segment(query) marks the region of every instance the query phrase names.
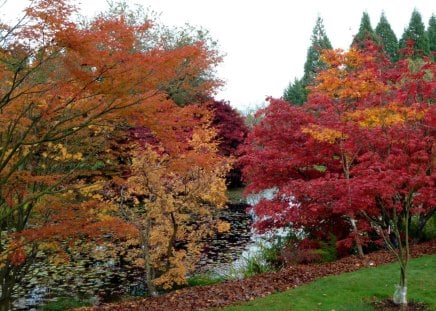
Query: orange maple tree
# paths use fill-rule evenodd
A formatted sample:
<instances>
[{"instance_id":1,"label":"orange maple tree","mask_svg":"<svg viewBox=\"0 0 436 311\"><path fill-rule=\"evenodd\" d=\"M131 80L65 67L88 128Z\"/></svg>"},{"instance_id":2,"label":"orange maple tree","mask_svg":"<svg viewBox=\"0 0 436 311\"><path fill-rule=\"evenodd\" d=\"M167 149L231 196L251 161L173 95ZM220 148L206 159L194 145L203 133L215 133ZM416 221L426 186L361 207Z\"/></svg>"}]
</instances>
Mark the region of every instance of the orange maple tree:
<instances>
[{"instance_id":1,"label":"orange maple tree","mask_svg":"<svg viewBox=\"0 0 436 311\"><path fill-rule=\"evenodd\" d=\"M13 26L2 25L0 53L0 160L0 281L2 288L0 300L1 311L10 308L14 287L21 281L37 252L41 251L40 242L99 233L117 226L122 232L123 225L120 219L96 217L96 211L105 205L94 192L105 183L97 177L102 166L114 161L105 149L109 134L120 125L145 126L162 142L175 140L170 126L180 117L176 111L165 114L166 120L156 118L156 112L175 104L167 100L166 86L212 68L219 59L211 56L210 52L201 41L166 49L158 45L146 48L141 40L151 27L151 22L129 24L124 16L99 16L83 28L73 21L72 15L77 9L65 0L40 0L31 2L22 20ZM219 81L212 78L201 85L203 94L211 95Z\"/></svg>"},{"instance_id":2,"label":"orange maple tree","mask_svg":"<svg viewBox=\"0 0 436 311\"><path fill-rule=\"evenodd\" d=\"M226 200L225 192L226 188L225 177L230 165L230 161L219 155L217 145L214 139L216 133L210 126L209 116L203 116L199 121L195 114L199 107L189 106L182 108L174 108L198 120L185 120L190 127L189 134L172 143L171 147L165 147L165 143L153 144L144 144L133 152L132 159L131 174L123 186L126 190L121 197L120 212L123 219L134 226L139 232L138 241L140 258L135 262L145 268L148 288L151 294L157 294L155 286L169 288L176 284L186 284L186 275L194 270L206 238L218 229L218 223L214 217L216 208L224 207Z\"/></svg>"}]
</instances>

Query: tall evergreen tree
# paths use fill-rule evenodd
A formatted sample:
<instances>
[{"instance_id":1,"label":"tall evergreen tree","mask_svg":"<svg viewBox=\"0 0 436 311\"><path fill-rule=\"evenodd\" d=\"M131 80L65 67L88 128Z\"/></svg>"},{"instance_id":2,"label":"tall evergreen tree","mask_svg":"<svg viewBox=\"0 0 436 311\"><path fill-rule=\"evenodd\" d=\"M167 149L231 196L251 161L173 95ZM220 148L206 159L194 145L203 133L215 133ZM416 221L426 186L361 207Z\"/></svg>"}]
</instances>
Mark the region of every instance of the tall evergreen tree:
<instances>
[{"instance_id":1,"label":"tall evergreen tree","mask_svg":"<svg viewBox=\"0 0 436 311\"><path fill-rule=\"evenodd\" d=\"M398 42L397 38L390 25L383 11L380 20L375 30L375 34L379 37L379 39L383 45L385 51L390 57L392 61L396 60L398 56L397 51L398 53Z\"/></svg>"},{"instance_id":2,"label":"tall evergreen tree","mask_svg":"<svg viewBox=\"0 0 436 311\"><path fill-rule=\"evenodd\" d=\"M362 16L360 25L358 33L355 36L352 42L351 46L354 46L360 49L364 49L365 47L365 40L371 40L375 42L377 42L376 36L374 31L371 25L370 18L367 12L364 12Z\"/></svg>"},{"instance_id":3,"label":"tall evergreen tree","mask_svg":"<svg viewBox=\"0 0 436 311\"><path fill-rule=\"evenodd\" d=\"M311 46L308 48L306 61L304 65L304 74L302 79L295 79L294 82L291 82L284 92L283 98L295 105L302 105L307 99L308 91L307 93L306 87L313 84L317 73L326 67L320 59L320 52L325 49L332 49L331 43L327 35L324 27L322 18L318 17L311 36Z\"/></svg>"},{"instance_id":4,"label":"tall evergreen tree","mask_svg":"<svg viewBox=\"0 0 436 311\"><path fill-rule=\"evenodd\" d=\"M400 40L399 45L400 49L405 48L407 40L414 40L414 50L425 55L429 55L430 49L429 39L425 30L425 26L422 20L421 14L415 9L413 12L408 26L405 30Z\"/></svg>"},{"instance_id":5,"label":"tall evergreen tree","mask_svg":"<svg viewBox=\"0 0 436 311\"><path fill-rule=\"evenodd\" d=\"M302 81L304 86L312 85L317 74L321 70L325 69L325 65L320 59L320 52L325 49L332 49L331 43L325 31L322 18L318 16L315 26L314 26L311 38L311 46L308 48L306 61L304 65L304 75Z\"/></svg>"},{"instance_id":6,"label":"tall evergreen tree","mask_svg":"<svg viewBox=\"0 0 436 311\"><path fill-rule=\"evenodd\" d=\"M296 77L293 83L292 81L284 91L283 99L292 104L295 105L299 106L303 104L307 99L307 90L306 90L304 85L303 84L302 79L298 79Z\"/></svg>"},{"instance_id":7,"label":"tall evergreen tree","mask_svg":"<svg viewBox=\"0 0 436 311\"><path fill-rule=\"evenodd\" d=\"M430 18L427 31L427 35L429 40L429 44L430 52L434 54L435 52L436 54L436 17L433 13L431 17L432 18ZM433 55L433 60L436 60L436 55Z\"/></svg>"}]
</instances>

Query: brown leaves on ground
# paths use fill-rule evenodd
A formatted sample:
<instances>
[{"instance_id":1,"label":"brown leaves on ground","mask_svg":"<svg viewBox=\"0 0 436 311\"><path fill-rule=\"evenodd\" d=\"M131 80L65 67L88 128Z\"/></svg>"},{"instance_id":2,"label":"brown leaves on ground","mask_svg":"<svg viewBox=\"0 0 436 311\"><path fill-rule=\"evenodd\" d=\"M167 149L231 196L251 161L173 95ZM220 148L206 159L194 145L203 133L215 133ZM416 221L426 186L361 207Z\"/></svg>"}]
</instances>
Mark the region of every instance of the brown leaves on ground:
<instances>
[{"instance_id":1,"label":"brown leaves on ground","mask_svg":"<svg viewBox=\"0 0 436 311\"><path fill-rule=\"evenodd\" d=\"M275 292L279 292L294 288L322 277L355 271L365 267L373 267L393 262L396 260L387 250L367 254L363 259L353 255L331 263L300 265L291 266L278 272L266 273L241 280L228 281L218 284L206 286L197 286L174 291L165 295L123 302L116 304L106 304L92 308L81 308L76 311L95 310L173 310L202 310L214 307L223 307L238 302L246 301L265 296ZM412 257L418 257L423 255L436 253L436 240L417 245L413 245L411 249Z\"/></svg>"},{"instance_id":2,"label":"brown leaves on ground","mask_svg":"<svg viewBox=\"0 0 436 311\"><path fill-rule=\"evenodd\" d=\"M386 300L377 301L373 301L372 305L376 311L396 311L401 310L398 304L395 304L392 299L384 299ZM428 310L428 308L425 304L417 302L408 302L407 305L407 311L423 311Z\"/></svg>"}]
</instances>

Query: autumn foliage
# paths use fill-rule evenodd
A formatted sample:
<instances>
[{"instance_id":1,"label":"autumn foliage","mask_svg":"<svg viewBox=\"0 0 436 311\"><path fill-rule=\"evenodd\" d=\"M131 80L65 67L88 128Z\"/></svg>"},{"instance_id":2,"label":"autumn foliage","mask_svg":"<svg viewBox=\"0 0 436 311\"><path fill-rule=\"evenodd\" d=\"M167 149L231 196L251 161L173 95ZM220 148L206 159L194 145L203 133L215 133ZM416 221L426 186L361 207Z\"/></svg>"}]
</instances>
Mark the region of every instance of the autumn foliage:
<instances>
[{"instance_id":1,"label":"autumn foliage","mask_svg":"<svg viewBox=\"0 0 436 311\"><path fill-rule=\"evenodd\" d=\"M226 157L233 158L231 159L236 160L240 155L238 152L238 148L245 140L249 131L248 128L244 123L244 119L228 102L222 101L212 101L208 104L208 108L213 112L212 126L217 130L217 139L219 143L218 148L220 154ZM227 183L229 187L242 186L241 168L237 161L234 161L234 164L227 176Z\"/></svg>"},{"instance_id":2,"label":"autumn foliage","mask_svg":"<svg viewBox=\"0 0 436 311\"><path fill-rule=\"evenodd\" d=\"M1 307L8 309L13 291L39 252L53 253L67 261L64 244L78 238L92 238L98 243L102 234L116 238L137 239L145 231L150 232L147 242L154 252L162 246L169 251L150 254L150 264L160 272L161 279L169 273L159 284L170 284L172 279L183 278L194 260L175 248L176 241L189 240L195 229L187 229L195 219L208 215L212 205L223 206L225 184L222 177L228 165L217 153L214 130L210 126L210 112L198 105L182 108L176 105L167 92L170 87L209 97L221 82L211 76L205 76L221 59L201 41L171 47L148 41L152 22L130 23L124 15L100 15L85 26L74 23L72 15L77 9L66 1L42 1L33 1L26 10L24 19L13 27L1 26L0 67L0 213L1 236L0 245ZM112 147L116 137L128 136L131 128L145 128L155 140L142 145L137 143L116 150ZM156 242L156 237L168 231L173 232L174 240ZM128 202L132 211L136 208L143 209L130 217L122 212ZM201 83L190 83L188 77L203 76ZM167 268L163 269L157 265L162 259ZM174 269L184 270L175 276ZM143 225L151 221L153 227Z\"/></svg>"},{"instance_id":3,"label":"autumn foliage","mask_svg":"<svg viewBox=\"0 0 436 311\"><path fill-rule=\"evenodd\" d=\"M348 249L356 246L362 256L362 247L371 242L384 244L395 253L400 262L401 269L400 288L406 288L406 271L409 255L409 227L412 221L419 223L418 234L435 211L435 173L434 169L435 147L434 108L436 69L435 64L425 57L418 62L406 59L394 64L375 46L369 43L364 51L350 50L345 52L340 50L324 51L321 58L329 67L319 73L308 100L301 108L292 107L282 100L271 99L268 107L258 113L264 118L251 132L244 148L246 155L242 160L245 165L244 175L249 183L246 193L257 192L266 189L275 189L275 196L272 200L263 199L253 208L259 217L255 227L262 230L290 225L293 229L303 229L310 237L325 241L332 232L338 240L337 247ZM406 303L405 297L400 303Z\"/></svg>"},{"instance_id":4,"label":"autumn foliage","mask_svg":"<svg viewBox=\"0 0 436 311\"><path fill-rule=\"evenodd\" d=\"M247 154L242 160L245 165L244 176L250 182L246 193L257 192L272 187L278 191L273 200L263 200L254 208L260 219L256 225L262 230L274 227L281 227L291 223L294 228L303 228L323 237L334 228L344 228L338 234L339 244L349 248L359 243L363 245L370 241L369 230L376 229L381 239L383 230L391 230L395 226L402 226L399 215L407 212L407 220L413 215L423 221L434 213L434 132L435 64L426 58L417 66L407 59L395 64L390 63L373 45L364 52L332 50L323 52L322 59L329 67L318 75L316 84L311 90L309 101L301 108L291 107L281 100L271 99L268 107L258 113L264 118L253 130L244 149Z\"/></svg>"}]
</instances>

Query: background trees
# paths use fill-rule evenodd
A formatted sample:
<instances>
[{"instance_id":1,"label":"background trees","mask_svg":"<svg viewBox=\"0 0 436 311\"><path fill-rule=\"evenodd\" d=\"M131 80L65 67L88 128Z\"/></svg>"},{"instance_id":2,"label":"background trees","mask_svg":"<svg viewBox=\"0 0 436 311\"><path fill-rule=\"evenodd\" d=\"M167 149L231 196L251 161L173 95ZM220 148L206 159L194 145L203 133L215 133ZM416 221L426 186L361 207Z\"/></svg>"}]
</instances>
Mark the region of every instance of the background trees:
<instances>
[{"instance_id":1,"label":"background trees","mask_svg":"<svg viewBox=\"0 0 436 311\"><path fill-rule=\"evenodd\" d=\"M433 14L430 19L429 22L427 30L427 35L429 39L430 51L430 53L432 53L433 60L435 60L435 58L434 54L436 51L436 16Z\"/></svg>"},{"instance_id":2,"label":"background trees","mask_svg":"<svg viewBox=\"0 0 436 311\"><path fill-rule=\"evenodd\" d=\"M242 184L240 167L236 161L239 156L238 148L244 141L249 131L247 126L244 123L244 118L233 108L232 108L228 102L220 101L212 101L208 106L213 113L212 126L217 130L217 138L219 143L218 148L220 154L225 157L233 159L235 163L227 176L227 184L229 188L241 186Z\"/></svg>"},{"instance_id":3,"label":"background trees","mask_svg":"<svg viewBox=\"0 0 436 311\"><path fill-rule=\"evenodd\" d=\"M364 45L364 41L369 40L376 42L377 39L376 39L374 30L371 25L370 18L367 12L363 12L358 32L354 37L351 46L354 46L358 48L364 48L365 44Z\"/></svg>"},{"instance_id":4,"label":"background trees","mask_svg":"<svg viewBox=\"0 0 436 311\"><path fill-rule=\"evenodd\" d=\"M325 49L331 49L332 47L325 31L322 18L318 17L312 32L311 41L311 45L307 52L307 58L304 67L304 75L300 80L296 78L292 84L291 82L284 92L283 98L295 105L302 105L307 99L308 91L306 87L313 84L317 74L320 70L324 69L324 65L320 59L320 53Z\"/></svg>"},{"instance_id":5,"label":"background trees","mask_svg":"<svg viewBox=\"0 0 436 311\"><path fill-rule=\"evenodd\" d=\"M408 27L405 30L400 40L399 41L399 45L400 49L407 47L407 40L413 40L414 44L414 50L417 52L419 51L422 55L429 55L430 48L429 43L429 39L425 30L425 26L422 20L422 16L418 11L414 10L411 17ZM415 54L418 58L421 55L418 53Z\"/></svg>"},{"instance_id":6,"label":"background trees","mask_svg":"<svg viewBox=\"0 0 436 311\"><path fill-rule=\"evenodd\" d=\"M308 50L307 54L307 58L304 67L304 75L302 80L304 85L307 86L313 85L315 83L315 79L318 73L324 69L325 69L325 65L320 58L322 51L328 49L332 49L332 46L324 28L322 17L318 17L312 33L311 40L311 45Z\"/></svg>"},{"instance_id":7,"label":"background trees","mask_svg":"<svg viewBox=\"0 0 436 311\"><path fill-rule=\"evenodd\" d=\"M386 52L390 57L393 62L397 59L398 44L398 40L389 23L383 12L377 25L375 29L375 34L379 37L380 41L384 48Z\"/></svg>"}]
</instances>

